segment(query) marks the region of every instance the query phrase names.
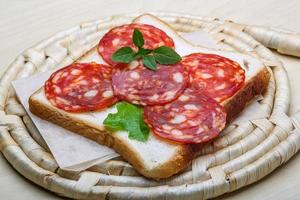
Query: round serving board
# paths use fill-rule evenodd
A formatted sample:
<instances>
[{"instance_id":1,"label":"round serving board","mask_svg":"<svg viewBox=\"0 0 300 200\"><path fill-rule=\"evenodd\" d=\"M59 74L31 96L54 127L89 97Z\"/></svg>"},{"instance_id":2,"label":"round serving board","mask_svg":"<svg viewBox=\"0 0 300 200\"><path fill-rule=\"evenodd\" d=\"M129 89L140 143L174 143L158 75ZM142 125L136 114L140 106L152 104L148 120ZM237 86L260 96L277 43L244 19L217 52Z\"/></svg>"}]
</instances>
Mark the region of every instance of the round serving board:
<instances>
[{"instance_id":1,"label":"round serving board","mask_svg":"<svg viewBox=\"0 0 300 200\"><path fill-rule=\"evenodd\" d=\"M290 159L300 149L300 114L287 116L290 100L290 92L287 74L282 64L267 47L275 49L279 52L296 56L300 54L299 35L283 30L254 26L248 26L211 18L206 18L179 14L153 13L157 16L171 24L177 31L188 32L200 29L211 34L221 50L229 50L242 52L260 58L268 68L272 75L266 94L259 102L269 115L267 118L259 119L232 124L226 128L222 135L211 143L204 146L199 155L193 161L191 167L184 172L167 180L157 181L150 180L141 176L125 161L120 158L96 165L85 171L75 172L61 170L58 166L47 146L16 97L10 85L12 80L67 65L73 62L96 45L101 34L114 26L130 22L137 14L115 16L91 22L85 23L54 35L30 48L20 55L14 61L1 76L0 85L0 150L11 165L21 174L33 182L59 195L77 199L198 199L207 199L236 190L259 180Z\"/></svg>"}]
</instances>

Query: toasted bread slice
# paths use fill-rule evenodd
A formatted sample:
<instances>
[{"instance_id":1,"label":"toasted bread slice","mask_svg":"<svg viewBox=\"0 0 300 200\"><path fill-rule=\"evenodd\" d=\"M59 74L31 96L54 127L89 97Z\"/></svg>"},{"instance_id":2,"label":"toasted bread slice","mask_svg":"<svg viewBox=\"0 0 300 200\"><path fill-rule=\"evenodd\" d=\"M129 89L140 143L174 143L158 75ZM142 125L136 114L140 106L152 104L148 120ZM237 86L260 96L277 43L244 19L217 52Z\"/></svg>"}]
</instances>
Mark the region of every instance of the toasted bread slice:
<instances>
[{"instance_id":1,"label":"toasted bread slice","mask_svg":"<svg viewBox=\"0 0 300 200\"><path fill-rule=\"evenodd\" d=\"M29 103L31 112L42 118L57 124L63 127L96 141L101 144L106 145L114 149L128 161L138 172L147 177L155 179L160 179L169 177L185 169L193 158L195 149L193 145L186 145L173 142L160 138L151 133L148 142L141 142L129 139L128 134L124 131L120 131L113 133L108 132L103 125L103 121L109 113L117 112L114 106L101 111L85 113L69 113L52 106L45 96L43 87L30 96ZM256 95L263 93L267 87L269 78L269 72L260 61L249 56L237 53L218 51L194 46L182 38L167 24L155 17L150 15L143 15L134 20L138 22L153 25L165 31L174 40L177 52L182 56L192 53L197 52L211 53L221 55L229 58L239 63L246 71L246 80L244 85L234 96L222 103L226 109L228 117L228 122L234 118ZM78 62L89 62L94 61L99 63L104 62L97 53L96 49L94 49L86 55L81 58Z\"/></svg>"}]
</instances>

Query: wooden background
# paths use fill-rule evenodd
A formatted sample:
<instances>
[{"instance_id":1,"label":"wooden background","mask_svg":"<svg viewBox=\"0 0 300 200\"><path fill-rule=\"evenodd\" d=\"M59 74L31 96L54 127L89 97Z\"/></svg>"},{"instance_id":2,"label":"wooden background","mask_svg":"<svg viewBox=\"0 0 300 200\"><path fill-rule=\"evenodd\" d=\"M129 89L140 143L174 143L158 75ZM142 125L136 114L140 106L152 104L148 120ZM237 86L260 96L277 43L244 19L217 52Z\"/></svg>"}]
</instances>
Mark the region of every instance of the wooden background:
<instances>
[{"instance_id":1,"label":"wooden background","mask_svg":"<svg viewBox=\"0 0 300 200\"><path fill-rule=\"evenodd\" d=\"M135 12L160 11L169 12L177 12L197 15L218 17L222 19L230 19L242 23L273 26L289 29L300 33L300 0L281 1L277 0L232 0L154 0L148 1L126 0L100 0L96 1L90 0L29 0L25 1L19 0L0 0L0 71L4 69L14 58L24 50L32 45L56 32L60 31L82 22L116 14ZM298 189L300 184L300 154L298 154L286 164L261 181L255 184L233 193L223 196L217 199L236 200L271 200L278 199L283 200L300 199L300 190ZM0 154L0 198L5 200L28 199L34 200L49 199L63 199L34 185L15 172ZM292 57L280 56L286 66L291 81L292 93L291 114L300 109L300 60Z\"/></svg>"}]
</instances>

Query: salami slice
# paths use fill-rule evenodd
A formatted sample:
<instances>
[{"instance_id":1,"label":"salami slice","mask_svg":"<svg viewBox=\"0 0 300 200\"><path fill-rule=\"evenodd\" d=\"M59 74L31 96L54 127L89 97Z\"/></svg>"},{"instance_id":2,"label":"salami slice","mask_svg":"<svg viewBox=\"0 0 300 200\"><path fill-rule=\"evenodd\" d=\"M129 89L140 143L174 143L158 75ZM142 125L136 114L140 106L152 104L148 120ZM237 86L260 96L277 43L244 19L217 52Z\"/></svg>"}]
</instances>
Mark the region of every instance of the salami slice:
<instances>
[{"instance_id":1,"label":"salami slice","mask_svg":"<svg viewBox=\"0 0 300 200\"><path fill-rule=\"evenodd\" d=\"M143 35L144 39L144 44L143 48L149 49L153 49L164 45L170 47L174 47L174 43L172 39L163 31L153 26L144 24L132 23L134 24L128 24L119 26L112 29L103 36L99 43L98 48L98 52L107 63L113 66L117 66L117 63L113 62L111 59L112 54L121 47L128 46L132 47L133 49L137 51L137 49L134 45L132 41L132 37L134 29L139 29Z\"/></svg>"},{"instance_id":2,"label":"salami slice","mask_svg":"<svg viewBox=\"0 0 300 200\"><path fill-rule=\"evenodd\" d=\"M112 69L110 66L93 63L74 63L57 71L53 73L50 77L46 82L44 88L47 99L55 106L66 111L73 112L82 112L96 110L105 108L115 103L117 99L113 94L111 83Z\"/></svg>"},{"instance_id":3,"label":"salami slice","mask_svg":"<svg viewBox=\"0 0 300 200\"><path fill-rule=\"evenodd\" d=\"M171 101L177 98L183 91L187 85L188 77L183 66L180 63L175 65L158 65L156 71L150 70L140 65L133 69L118 69L113 73L112 82L114 93L118 98L128 101L135 104L144 105L157 105L166 103Z\"/></svg>"},{"instance_id":4,"label":"salami slice","mask_svg":"<svg viewBox=\"0 0 300 200\"><path fill-rule=\"evenodd\" d=\"M226 114L223 107L213 99L194 89L187 88L179 98L172 102L164 105L156 106L146 106L144 110L144 120L152 129L155 134L161 137L171 140L184 143L200 143L209 141L219 135L220 131L224 129L226 121Z\"/></svg>"},{"instance_id":5,"label":"salami slice","mask_svg":"<svg viewBox=\"0 0 300 200\"><path fill-rule=\"evenodd\" d=\"M244 82L245 78L245 72L238 63L227 58L213 54L195 53L184 57L182 63L186 68L189 74L190 87L200 90L207 95L215 99L216 101L221 102L230 97L234 95L242 86Z\"/></svg>"}]
</instances>

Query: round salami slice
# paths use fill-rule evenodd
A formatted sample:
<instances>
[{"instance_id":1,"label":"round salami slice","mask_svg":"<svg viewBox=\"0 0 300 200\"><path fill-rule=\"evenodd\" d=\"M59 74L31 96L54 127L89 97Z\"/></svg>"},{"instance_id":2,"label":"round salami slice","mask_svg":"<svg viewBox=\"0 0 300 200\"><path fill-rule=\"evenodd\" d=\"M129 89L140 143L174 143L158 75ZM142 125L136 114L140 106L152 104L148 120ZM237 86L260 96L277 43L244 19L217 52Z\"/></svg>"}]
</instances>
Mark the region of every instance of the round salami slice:
<instances>
[{"instance_id":1,"label":"round salami slice","mask_svg":"<svg viewBox=\"0 0 300 200\"><path fill-rule=\"evenodd\" d=\"M242 86L244 82L245 78L245 72L238 63L227 58L213 54L195 53L184 57L182 60L182 63L186 68L189 74L190 87L200 90L207 95L215 99L216 101L221 102L235 94Z\"/></svg>"},{"instance_id":2,"label":"round salami slice","mask_svg":"<svg viewBox=\"0 0 300 200\"><path fill-rule=\"evenodd\" d=\"M153 26L144 24L132 23L134 24L128 24L119 26L112 29L103 36L99 43L98 48L98 52L107 63L115 67L118 64L111 60L111 57L114 52L120 48L125 46L129 46L137 52L137 47L135 47L132 41L132 37L134 29L139 29L143 35L144 39L144 44L143 48L149 49L153 49L162 46L174 47L174 43L172 39L163 31Z\"/></svg>"},{"instance_id":3,"label":"round salami slice","mask_svg":"<svg viewBox=\"0 0 300 200\"><path fill-rule=\"evenodd\" d=\"M111 83L112 69L110 66L93 63L74 63L57 71L53 73L50 77L46 82L44 86L45 94L48 100L55 106L66 111L73 112L82 112L96 110L105 108L117 102L117 98L113 94Z\"/></svg>"},{"instance_id":4,"label":"round salami slice","mask_svg":"<svg viewBox=\"0 0 300 200\"><path fill-rule=\"evenodd\" d=\"M182 93L186 86L188 81L188 77L183 66L180 64L173 65L157 65L157 71L150 70L140 65L133 69L116 69L114 73L113 72L112 82L114 93L119 99L125 100L135 104L144 105L158 105L167 103L175 99Z\"/></svg>"},{"instance_id":5,"label":"round salami slice","mask_svg":"<svg viewBox=\"0 0 300 200\"><path fill-rule=\"evenodd\" d=\"M209 141L219 135L220 131L224 129L226 122L226 114L224 108L217 102L211 98L194 89L187 88L179 98L172 102L164 105L156 106L146 106L144 110L144 120L152 129L155 134L161 137L171 140L184 143L200 143Z\"/></svg>"}]
</instances>

